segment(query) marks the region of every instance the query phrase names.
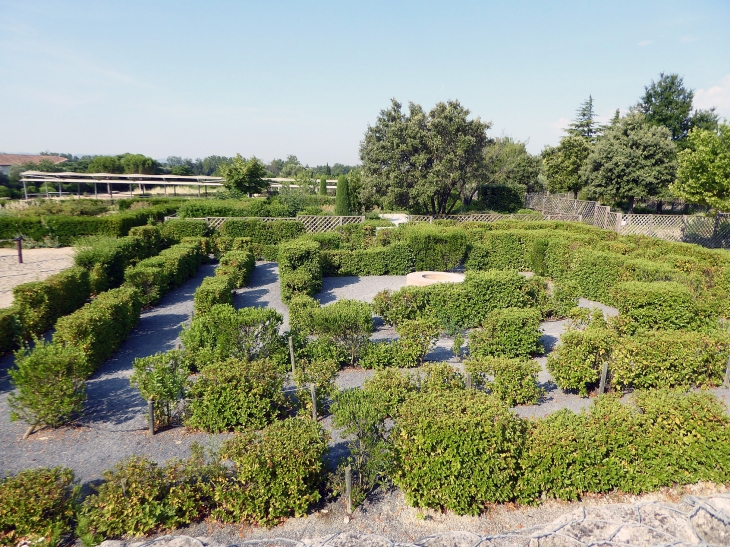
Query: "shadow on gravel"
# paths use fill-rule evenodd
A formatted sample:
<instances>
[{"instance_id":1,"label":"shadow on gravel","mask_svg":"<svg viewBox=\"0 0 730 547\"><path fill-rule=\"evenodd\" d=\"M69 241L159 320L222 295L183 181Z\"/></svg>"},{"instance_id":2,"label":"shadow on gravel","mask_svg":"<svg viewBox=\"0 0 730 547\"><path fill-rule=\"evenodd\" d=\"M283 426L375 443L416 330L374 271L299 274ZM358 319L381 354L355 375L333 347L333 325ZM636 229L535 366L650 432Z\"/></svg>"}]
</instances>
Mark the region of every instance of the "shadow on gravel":
<instances>
[{"instance_id":1,"label":"shadow on gravel","mask_svg":"<svg viewBox=\"0 0 730 547\"><path fill-rule=\"evenodd\" d=\"M129 377L134 359L175 348L183 322L189 319L192 308L193 294L204 278L213 274L215 266L208 264L201 267L196 276L162 298L158 305L143 312L137 327L115 355L100 367L96 374L87 383L87 402L80 423L88 425L103 423L114 425L119 425L144 418L146 403L140 395L138 390L129 385Z\"/></svg>"},{"instance_id":2,"label":"shadow on gravel","mask_svg":"<svg viewBox=\"0 0 730 547\"><path fill-rule=\"evenodd\" d=\"M0 359L0 393L4 393L12 390L13 389L8 371L14 364L14 357L12 353L10 353L1 358Z\"/></svg>"},{"instance_id":3,"label":"shadow on gravel","mask_svg":"<svg viewBox=\"0 0 730 547\"><path fill-rule=\"evenodd\" d=\"M279 280L278 267L277 263L270 262L270 263L257 264L253 271L246 287L240 292L234 293L234 307L238 308L247 307L268 307L272 299L278 291Z\"/></svg>"},{"instance_id":4,"label":"shadow on gravel","mask_svg":"<svg viewBox=\"0 0 730 547\"><path fill-rule=\"evenodd\" d=\"M322 306L323 305L334 302L338 299L337 295L335 291L351 285L355 285L360 281L360 277L356 276L345 276L343 277L329 277L323 278L323 287L321 292L316 297Z\"/></svg>"}]
</instances>

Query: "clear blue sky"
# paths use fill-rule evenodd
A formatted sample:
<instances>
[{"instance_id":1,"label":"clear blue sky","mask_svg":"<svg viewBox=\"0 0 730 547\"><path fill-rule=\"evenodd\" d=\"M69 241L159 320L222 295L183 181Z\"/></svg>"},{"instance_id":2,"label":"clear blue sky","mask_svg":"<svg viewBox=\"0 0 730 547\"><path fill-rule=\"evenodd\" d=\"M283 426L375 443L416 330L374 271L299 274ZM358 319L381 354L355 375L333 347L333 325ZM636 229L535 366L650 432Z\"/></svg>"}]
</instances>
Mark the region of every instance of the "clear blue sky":
<instances>
[{"instance_id":1,"label":"clear blue sky","mask_svg":"<svg viewBox=\"0 0 730 547\"><path fill-rule=\"evenodd\" d=\"M528 149L537 154L545 144L555 144L580 103L592 94L598 114L609 117L616 108L628 109L661 71L680 73L702 107L715 105L723 116L730 118L730 0L654 1L454 1L432 2L256 1L0 1L0 151L37 153L43 150L81 154L141 153L160 159L168 156L255 155L267 161L293 153L309 165L358 162L358 146L365 130L394 96L404 105L413 100L429 110L438 101L457 99L477 116L494 123L490 134L529 140Z\"/></svg>"}]
</instances>

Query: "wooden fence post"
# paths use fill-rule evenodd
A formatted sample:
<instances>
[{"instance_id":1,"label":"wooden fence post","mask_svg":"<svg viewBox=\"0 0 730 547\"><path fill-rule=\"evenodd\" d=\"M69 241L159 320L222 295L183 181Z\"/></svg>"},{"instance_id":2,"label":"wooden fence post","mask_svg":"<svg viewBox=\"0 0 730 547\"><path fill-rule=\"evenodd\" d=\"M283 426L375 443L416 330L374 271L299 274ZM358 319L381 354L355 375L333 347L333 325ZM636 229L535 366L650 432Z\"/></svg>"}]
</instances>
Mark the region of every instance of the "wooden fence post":
<instances>
[{"instance_id":1,"label":"wooden fence post","mask_svg":"<svg viewBox=\"0 0 730 547\"><path fill-rule=\"evenodd\" d=\"M148 401L148 409L149 427L149 431L151 435L155 435L155 422L154 411L155 413L154 399L150 398Z\"/></svg>"},{"instance_id":2,"label":"wooden fence post","mask_svg":"<svg viewBox=\"0 0 730 547\"><path fill-rule=\"evenodd\" d=\"M723 384L724 387L729 387L730 385L730 356L727 361L725 376Z\"/></svg>"},{"instance_id":3,"label":"wooden fence post","mask_svg":"<svg viewBox=\"0 0 730 547\"><path fill-rule=\"evenodd\" d=\"M605 393L607 377L608 368L608 364L605 360L602 365L602 369L599 388L599 396Z\"/></svg>"},{"instance_id":4,"label":"wooden fence post","mask_svg":"<svg viewBox=\"0 0 730 547\"><path fill-rule=\"evenodd\" d=\"M288 339L289 348L291 365L291 368L292 376L295 372L295 357L294 352L293 341L292 336L289 336Z\"/></svg>"},{"instance_id":5,"label":"wooden fence post","mask_svg":"<svg viewBox=\"0 0 730 547\"><path fill-rule=\"evenodd\" d=\"M352 514L352 471L350 466L347 466L345 470L345 480L347 503L347 514L350 515Z\"/></svg>"},{"instance_id":6,"label":"wooden fence post","mask_svg":"<svg viewBox=\"0 0 730 547\"><path fill-rule=\"evenodd\" d=\"M316 387L314 384L310 384L310 391L312 402L312 417L315 422L317 421L317 410L316 391Z\"/></svg>"}]
</instances>

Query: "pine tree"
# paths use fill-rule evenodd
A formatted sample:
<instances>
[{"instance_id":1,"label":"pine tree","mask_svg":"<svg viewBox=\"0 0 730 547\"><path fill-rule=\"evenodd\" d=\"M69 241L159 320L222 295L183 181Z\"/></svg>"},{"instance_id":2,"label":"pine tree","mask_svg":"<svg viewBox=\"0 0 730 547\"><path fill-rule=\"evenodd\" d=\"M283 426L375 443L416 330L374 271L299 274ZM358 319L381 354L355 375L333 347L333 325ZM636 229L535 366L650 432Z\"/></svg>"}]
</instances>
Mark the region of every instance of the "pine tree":
<instances>
[{"instance_id":1,"label":"pine tree","mask_svg":"<svg viewBox=\"0 0 730 547\"><path fill-rule=\"evenodd\" d=\"M328 163L326 165L325 172L326 176L330 176L331 174L331 169Z\"/></svg>"},{"instance_id":2,"label":"pine tree","mask_svg":"<svg viewBox=\"0 0 730 547\"><path fill-rule=\"evenodd\" d=\"M576 118L565 131L571 136L580 136L594 142L598 132L598 127L595 121L595 114L592 96L589 97L580 107L576 112Z\"/></svg>"},{"instance_id":3,"label":"pine tree","mask_svg":"<svg viewBox=\"0 0 730 547\"><path fill-rule=\"evenodd\" d=\"M339 175L337 182L335 208L335 214L339 216L348 216L350 213L350 206L348 184L347 177L343 175Z\"/></svg>"},{"instance_id":4,"label":"pine tree","mask_svg":"<svg viewBox=\"0 0 730 547\"><path fill-rule=\"evenodd\" d=\"M325 196L327 195L326 178L325 174L320 177L320 179L319 194Z\"/></svg>"}]
</instances>

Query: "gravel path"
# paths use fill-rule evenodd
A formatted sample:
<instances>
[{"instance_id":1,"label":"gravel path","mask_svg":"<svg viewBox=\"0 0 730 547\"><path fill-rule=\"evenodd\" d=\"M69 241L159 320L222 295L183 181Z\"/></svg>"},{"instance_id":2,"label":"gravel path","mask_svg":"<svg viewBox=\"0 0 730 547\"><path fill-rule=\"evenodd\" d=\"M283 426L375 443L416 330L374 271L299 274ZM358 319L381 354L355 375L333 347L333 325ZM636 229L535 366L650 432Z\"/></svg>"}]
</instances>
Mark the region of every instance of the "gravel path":
<instances>
[{"instance_id":1,"label":"gravel path","mask_svg":"<svg viewBox=\"0 0 730 547\"><path fill-rule=\"evenodd\" d=\"M23 249L23 264L18 263L16 249L0 248L0 309L11 306L13 299L11 290L15 286L33 281L40 281L73 265L74 247L64 247L60 248Z\"/></svg>"}]
</instances>

